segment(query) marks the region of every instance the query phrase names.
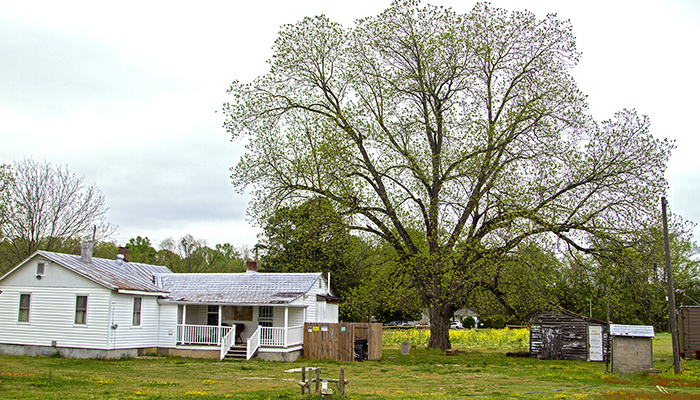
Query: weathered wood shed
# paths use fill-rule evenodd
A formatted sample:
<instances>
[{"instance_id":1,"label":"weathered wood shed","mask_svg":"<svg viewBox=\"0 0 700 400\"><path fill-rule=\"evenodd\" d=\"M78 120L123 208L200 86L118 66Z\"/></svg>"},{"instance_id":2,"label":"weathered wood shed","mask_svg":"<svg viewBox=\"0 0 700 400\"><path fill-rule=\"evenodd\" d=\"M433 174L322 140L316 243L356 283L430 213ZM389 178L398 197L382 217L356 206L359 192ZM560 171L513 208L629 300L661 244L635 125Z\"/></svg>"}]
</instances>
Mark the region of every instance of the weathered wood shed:
<instances>
[{"instance_id":1,"label":"weathered wood shed","mask_svg":"<svg viewBox=\"0 0 700 400\"><path fill-rule=\"evenodd\" d=\"M695 357L696 351L700 351L700 306L683 306L678 309L677 316L680 348L684 358L691 358Z\"/></svg>"},{"instance_id":2,"label":"weathered wood shed","mask_svg":"<svg viewBox=\"0 0 700 400\"><path fill-rule=\"evenodd\" d=\"M602 361L607 353L606 345L609 329L608 323L581 315L557 306L552 306L551 308L540 312L530 320L530 357L544 359L556 359Z\"/></svg>"}]
</instances>

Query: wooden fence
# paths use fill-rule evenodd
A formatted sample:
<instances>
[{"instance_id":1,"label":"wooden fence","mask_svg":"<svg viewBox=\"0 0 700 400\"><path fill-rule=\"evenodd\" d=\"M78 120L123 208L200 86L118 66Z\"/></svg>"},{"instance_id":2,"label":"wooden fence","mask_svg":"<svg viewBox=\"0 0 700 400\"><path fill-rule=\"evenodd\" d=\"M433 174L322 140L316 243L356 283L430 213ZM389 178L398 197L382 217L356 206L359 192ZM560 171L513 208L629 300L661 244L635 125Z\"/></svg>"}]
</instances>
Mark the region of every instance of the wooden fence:
<instances>
[{"instance_id":1,"label":"wooden fence","mask_svg":"<svg viewBox=\"0 0 700 400\"><path fill-rule=\"evenodd\" d=\"M304 323L304 358L321 360L325 359L343 361L354 361L355 340L363 339L367 340L368 348L367 360L376 360L381 358L382 352L382 324L378 323Z\"/></svg>"}]
</instances>

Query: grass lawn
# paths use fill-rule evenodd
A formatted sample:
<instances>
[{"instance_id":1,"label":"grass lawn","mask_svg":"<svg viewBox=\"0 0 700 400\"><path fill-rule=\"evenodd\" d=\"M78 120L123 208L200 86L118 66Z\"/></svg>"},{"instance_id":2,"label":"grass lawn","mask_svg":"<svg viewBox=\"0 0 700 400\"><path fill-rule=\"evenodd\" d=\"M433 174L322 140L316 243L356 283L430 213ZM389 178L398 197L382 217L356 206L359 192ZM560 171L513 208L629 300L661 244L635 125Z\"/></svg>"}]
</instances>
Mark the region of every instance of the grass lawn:
<instances>
[{"instance_id":1,"label":"grass lawn","mask_svg":"<svg viewBox=\"0 0 700 400\"><path fill-rule=\"evenodd\" d=\"M429 351L417 345L408 355L401 355L398 345L394 344L390 334L385 333L383 357L380 361L350 363L304 360L292 363L276 363L253 360L246 362L223 362L194 359L162 357L115 360L79 360L45 357L26 357L0 356L0 399L301 399L299 385L300 374L283 371L304 365L321 367L322 378L336 378L341 364L349 381L346 399L420 399L453 400L470 398L485 399L503 399L517 397L532 399L700 399L700 360L685 361L686 374L674 377L673 368L659 376L605 374L605 363L540 360L504 356L506 352L527 349L521 341L495 347L484 341L479 345L454 344L461 352L455 356L445 356L443 352ZM654 340L655 368L665 370L672 365L671 344L669 334L658 334Z\"/></svg>"}]
</instances>

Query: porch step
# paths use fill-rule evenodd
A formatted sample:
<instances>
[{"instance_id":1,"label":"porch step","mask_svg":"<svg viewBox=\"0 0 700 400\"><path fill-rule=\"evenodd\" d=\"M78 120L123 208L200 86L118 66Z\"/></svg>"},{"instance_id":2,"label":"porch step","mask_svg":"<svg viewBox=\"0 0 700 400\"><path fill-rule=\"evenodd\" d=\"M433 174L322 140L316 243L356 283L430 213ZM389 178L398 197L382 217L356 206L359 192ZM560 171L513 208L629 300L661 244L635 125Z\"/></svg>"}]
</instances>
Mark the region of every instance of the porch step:
<instances>
[{"instance_id":1,"label":"porch step","mask_svg":"<svg viewBox=\"0 0 700 400\"><path fill-rule=\"evenodd\" d=\"M239 359L245 360L247 355L247 347L245 346L232 346L229 350L225 356L225 360L241 360Z\"/></svg>"}]
</instances>

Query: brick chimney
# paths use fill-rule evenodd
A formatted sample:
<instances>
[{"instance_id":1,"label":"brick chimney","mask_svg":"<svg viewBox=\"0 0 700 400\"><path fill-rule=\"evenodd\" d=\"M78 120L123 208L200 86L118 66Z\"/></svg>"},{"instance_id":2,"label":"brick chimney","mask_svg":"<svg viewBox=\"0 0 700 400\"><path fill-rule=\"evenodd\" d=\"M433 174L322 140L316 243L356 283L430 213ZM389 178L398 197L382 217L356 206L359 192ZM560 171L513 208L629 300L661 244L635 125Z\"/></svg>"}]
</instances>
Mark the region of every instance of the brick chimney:
<instances>
[{"instance_id":1,"label":"brick chimney","mask_svg":"<svg viewBox=\"0 0 700 400\"><path fill-rule=\"evenodd\" d=\"M256 261L247 261L246 264L246 272L257 272L257 265Z\"/></svg>"},{"instance_id":2,"label":"brick chimney","mask_svg":"<svg viewBox=\"0 0 700 400\"><path fill-rule=\"evenodd\" d=\"M122 255L124 257L123 260L123 261L128 262L129 260L129 248L127 247L122 247L120 246L118 250L118 255Z\"/></svg>"}]
</instances>

